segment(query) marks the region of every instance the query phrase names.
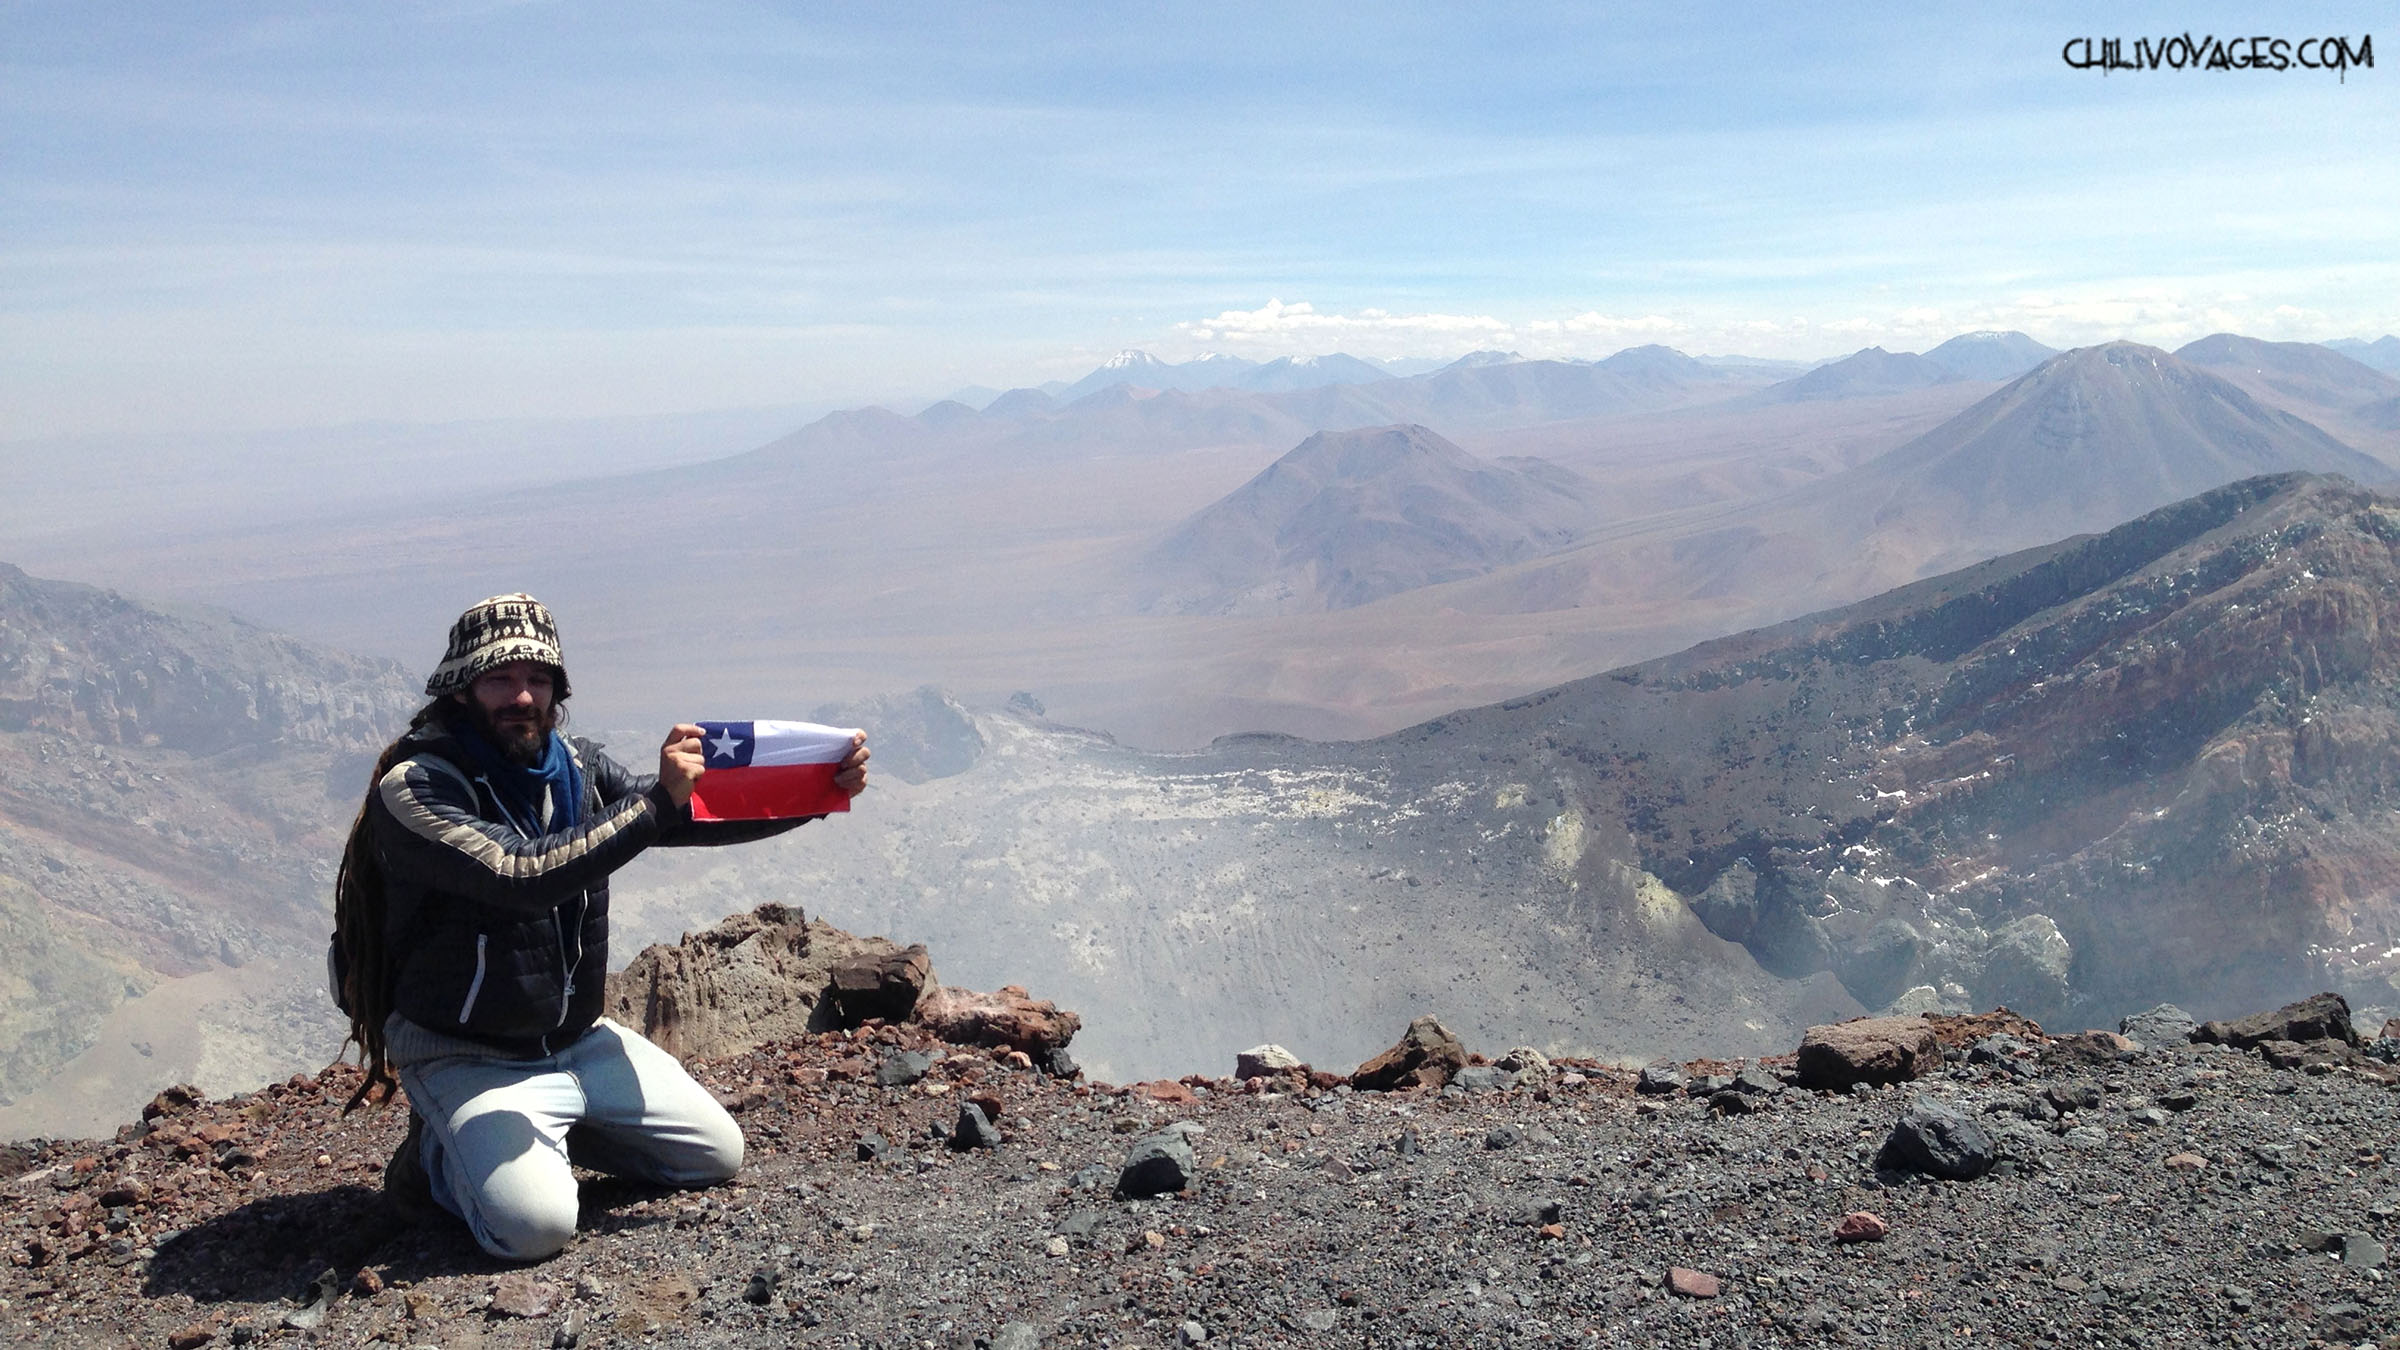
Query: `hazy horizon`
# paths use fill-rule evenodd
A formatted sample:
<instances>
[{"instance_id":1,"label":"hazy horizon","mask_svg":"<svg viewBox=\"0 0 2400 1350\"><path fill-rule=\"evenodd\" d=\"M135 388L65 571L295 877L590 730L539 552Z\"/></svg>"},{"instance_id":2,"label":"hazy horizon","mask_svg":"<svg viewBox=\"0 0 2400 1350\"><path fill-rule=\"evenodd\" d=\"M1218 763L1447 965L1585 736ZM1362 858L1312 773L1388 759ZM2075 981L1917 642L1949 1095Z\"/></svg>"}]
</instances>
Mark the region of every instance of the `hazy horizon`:
<instances>
[{"instance_id":1,"label":"hazy horizon","mask_svg":"<svg viewBox=\"0 0 2400 1350\"><path fill-rule=\"evenodd\" d=\"M2215 331L2314 341L2400 332L2389 224L2400 215L2393 87L2383 71L2092 71L2061 60L2070 38L2174 32L2370 37L2384 9L2335 5L2289 21L2230 7L2146 6L2094 23L2063 5L1836 20L1763 12L1698 26L1667 9L1599 14L1564 5L1474 16L1410 5L1357 24L1331 11L1264 7L1202 15L936 6L910 17L711 4L693 21L628 7L468 4L387 13L282 3L226 15L150 8L95 24L80 6L14 6L0 82L9 205L0 217L0 438L620 416L787 405L850 406L1079 377L1115 351L1441 358L1484 347L1592 358L1638 343L1786 359L1923 348L1958 331L2018 329L2055 348L2122 336L2169 347Z\"/></svg>"}]
</instances>

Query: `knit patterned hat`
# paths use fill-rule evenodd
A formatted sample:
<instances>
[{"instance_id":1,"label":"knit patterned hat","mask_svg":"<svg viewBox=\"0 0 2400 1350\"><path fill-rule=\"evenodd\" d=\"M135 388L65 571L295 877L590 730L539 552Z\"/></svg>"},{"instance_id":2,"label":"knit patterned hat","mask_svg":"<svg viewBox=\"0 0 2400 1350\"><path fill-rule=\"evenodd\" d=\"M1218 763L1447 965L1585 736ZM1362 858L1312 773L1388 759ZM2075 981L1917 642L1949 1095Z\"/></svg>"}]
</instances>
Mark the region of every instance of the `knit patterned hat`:
<instances>
[{"instance_id":1,"label":"knit patterned hat","mask_svg":"<svg viewBox=\"0 0 2400 1350\"><path fill-rule=\"evenodd\" d=\"M532 661L549 665L556 673L554 700L564 700L569 691L555 624L547 608L528 594L514 593L484 599L462 613L451 628L446 653L426 684L426 695L438 697L467 688L483 672L517 661Z\"/></svg>"}]
</instances>

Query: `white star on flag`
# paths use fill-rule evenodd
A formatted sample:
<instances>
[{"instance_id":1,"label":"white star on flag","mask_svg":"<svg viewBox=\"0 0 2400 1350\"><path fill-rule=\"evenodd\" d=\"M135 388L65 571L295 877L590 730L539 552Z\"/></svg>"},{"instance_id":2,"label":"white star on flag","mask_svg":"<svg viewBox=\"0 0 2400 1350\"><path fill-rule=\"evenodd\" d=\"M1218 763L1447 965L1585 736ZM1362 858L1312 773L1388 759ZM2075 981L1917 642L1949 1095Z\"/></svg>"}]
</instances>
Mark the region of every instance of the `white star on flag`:
<instances>
[{"instance_id":1,"label":"white star on flag","mask_svg":"<svg viewBox=\"0 0 2400 1350\"><path fill-rule=\"evenodd\" d=\"M731 759L743 743L741 739L735 736L728 730L722 730L717 738L708 742L714 752L722 758Z\"/></svg>"}]
</instances>

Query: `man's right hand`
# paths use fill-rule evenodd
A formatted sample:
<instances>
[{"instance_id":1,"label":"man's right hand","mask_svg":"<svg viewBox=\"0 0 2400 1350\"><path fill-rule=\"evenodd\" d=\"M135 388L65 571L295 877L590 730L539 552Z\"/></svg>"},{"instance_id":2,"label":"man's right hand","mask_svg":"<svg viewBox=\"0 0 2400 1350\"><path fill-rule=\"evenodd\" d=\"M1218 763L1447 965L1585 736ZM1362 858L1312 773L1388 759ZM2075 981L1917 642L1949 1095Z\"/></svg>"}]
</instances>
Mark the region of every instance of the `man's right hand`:
<instances>
[{"instance_id":1,"label":"man's right hand","mask_svg":"<svg viewBox=\"0 0 2400 1350\"><path fill-rule=\"evenodd\" d=\"M696 784L706 769L701 727L693 724L678 724L668 734L659 754L658 782L678 808L688 805Z\"/></svg>"}]
</instances>

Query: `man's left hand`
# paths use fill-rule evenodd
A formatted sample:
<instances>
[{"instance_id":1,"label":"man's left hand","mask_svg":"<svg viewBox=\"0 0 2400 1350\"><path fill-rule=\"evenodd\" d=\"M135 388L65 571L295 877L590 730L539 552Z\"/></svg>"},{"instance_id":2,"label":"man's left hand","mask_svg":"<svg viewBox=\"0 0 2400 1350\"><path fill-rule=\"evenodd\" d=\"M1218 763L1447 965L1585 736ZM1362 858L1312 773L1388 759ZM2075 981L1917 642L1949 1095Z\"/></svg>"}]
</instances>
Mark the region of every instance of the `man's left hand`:
<instances>
[{"instance_id":1,"label":"man's left hand","mask_svg":"<svg viewBox=\"0 0 2400 1350\"><path fill-rule=\"evenodd\" d=\"M847 796L856 797L867 785L866 764L870 757L864 732L853 734L850 751L838 764L832 785Z\"/></svg>"}]
</instances>

